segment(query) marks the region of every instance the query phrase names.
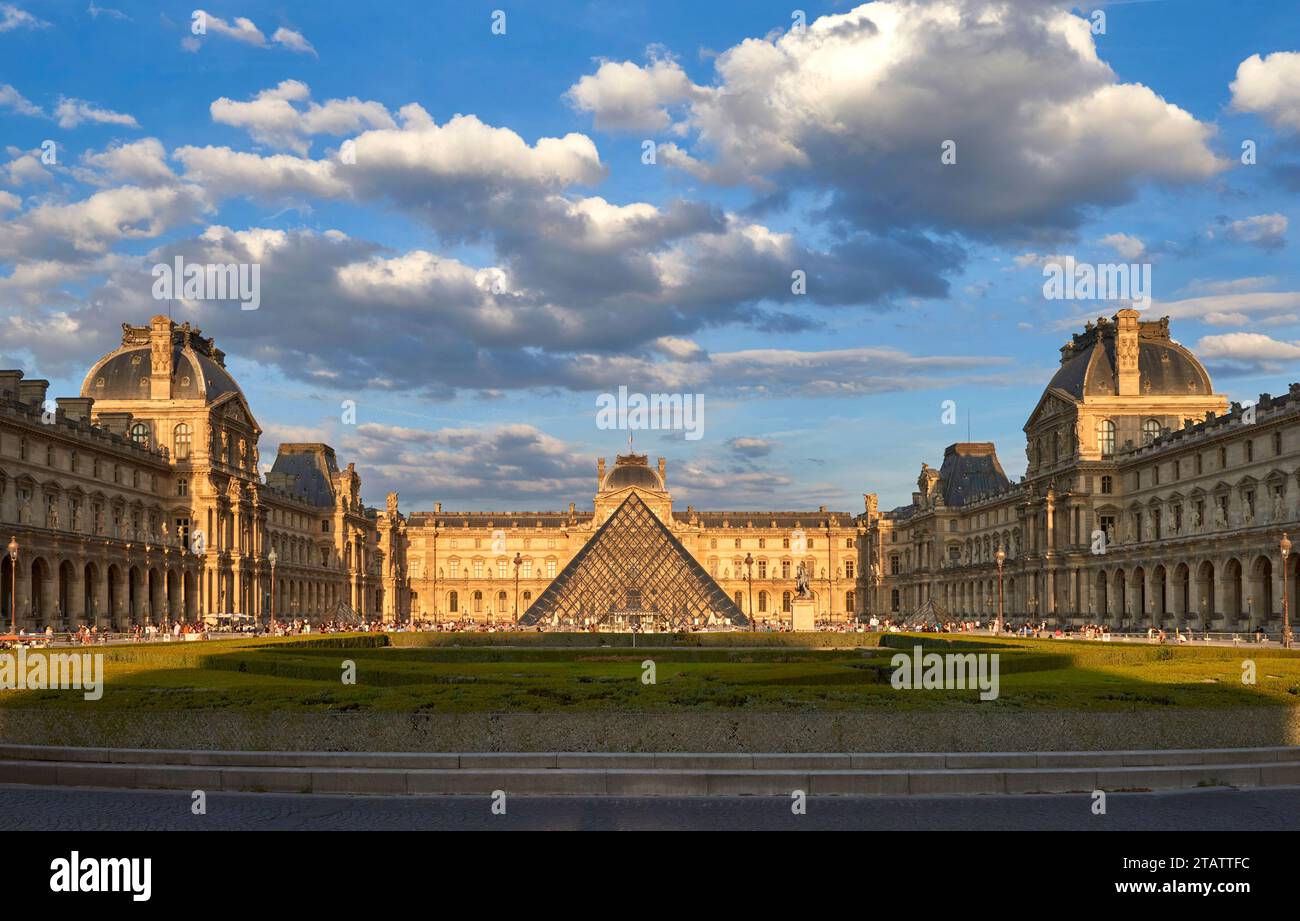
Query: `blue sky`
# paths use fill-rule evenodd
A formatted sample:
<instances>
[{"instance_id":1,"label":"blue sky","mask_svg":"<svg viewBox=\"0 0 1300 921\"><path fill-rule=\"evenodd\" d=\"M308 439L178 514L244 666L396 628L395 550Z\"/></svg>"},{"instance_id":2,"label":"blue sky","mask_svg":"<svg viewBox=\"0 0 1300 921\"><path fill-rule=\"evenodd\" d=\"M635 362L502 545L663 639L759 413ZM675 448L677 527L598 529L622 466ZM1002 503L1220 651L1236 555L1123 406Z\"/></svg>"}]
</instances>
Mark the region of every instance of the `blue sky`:
<instances>
[{"instance_id":1,"label":"blue sky","mask_svg":"<svg viewBox=\"0 0 1300 921\"><path fill-rule=\"evenodd\" d=\"M264 429L262 458L281 440L328 440L360 467L368 501L398 488L405 508L551 508L591 499L595 457L625 448L627 433L595 428L596 394L618 389L703 395L704 437L639 431L636 450L668 457L670 486L682 507L774 509L829 505L855 511L870 490L888 507L908 500L921 461L936 463L953 440L994 440L1010 476L1024 470L1022 427L1073 328L1124 303L1045 300L1042 266L1058 259L1151 264L1155 316L1172 315L1173 336L1202 355L1220 390L1237 400L1286 389L1300 353L1300 286L1290 225L1300 184L1300 21L1289 3L1138 2L1082 8L1039 2L806 3L803 33L785 2L214 3L203 9L204 35L192 34L193 5L0 1L0 359L71 393L121 328L168 308L150 297L152 264L169 260L258 262L264 290L257 312L216 300L175 303L171 312L216 336ZM807 272L807 295L789 291L791 271ZM958 424L941 424L943 400L957 401ZM355 400L358 425L342 423L341 401ZM940 163L943 141L956 141L956 163ZM646 140L659 144L654 165L641 162ZM1245 140L1255 143L1256 163L1241 163ZM1105 13L1105 33L1090 29L1096 8ZM57 162L39 159L52 140Z\"/></svg>"}]
</instances>

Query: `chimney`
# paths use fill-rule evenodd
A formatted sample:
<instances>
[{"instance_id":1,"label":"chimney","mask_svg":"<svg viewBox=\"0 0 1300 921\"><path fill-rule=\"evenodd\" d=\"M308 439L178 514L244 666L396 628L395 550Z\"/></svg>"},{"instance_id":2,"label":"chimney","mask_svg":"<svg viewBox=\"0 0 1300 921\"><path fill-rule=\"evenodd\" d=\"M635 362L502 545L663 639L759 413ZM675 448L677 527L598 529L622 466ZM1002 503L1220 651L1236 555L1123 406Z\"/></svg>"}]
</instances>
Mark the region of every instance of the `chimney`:
<instances>
[{"instance_id":1,"label":"chimney","mask_svg":"<svg viewBox=\"0 0 1300 921\"><path fill-rule=\"evenodd\" d=\"M0 399L14 400L18 399L19 385L24 373L21 370L15 369L11 370L0 370Z\"/></svg>"},{"instance_id":2,"label":"chimney","mask_svg":"<svg viewBox=\"0 0 1300 921\"><path fill-rule=\"evenodd\" d=\"M32 379L30 380L19 380L18 385L18 400L39 410L43 410L49 381L40 379Z\"/></svg>"},{"instance_id":3,"label":"chimney","mask_svg":"<svg viewBox=\"0 0 1300 921\"><path fill-rule=\"evenodd\" d=\"M64 418L76 422L90 422L94 398L62 397L56 399L57 406L63 411Z\"/></svg>"},{"instance_id":4,"label":"chimney","mask_svg":"<svg viewBox=\"0 0 1300 921\"><path fill-rule=\"evenodd\" d=\"M601 457L598 460L598 479L597 490L600 491L603 486L603 484L605 473L605 458Z\"/></svg>"},{"instance_id":5,"label":"chimney","mask_svg":"<svg viewBox=\"0 0 1300 921\"><path fill-rule=\"evenodd\" d=\"M126 437L133 417L133 413L125 412L100 412L96 420L99 426L113 434Z\"/></svg>"},{"instance_id":6,"label":"chimney","mask_svg":"<svg viewBox=\"0 0 1300 921\"><path fill-rule=\"evenodd\" d=\"M442 503L438 501L435 505L435 510L436 514L442 514Z\"/></svg>"},{"instance_id":7,"label":"chimney","mask_svg":"<svg viewBox=\"0 0 1300 921\"><path fill-rule=\"evenodd\" d=\"M171 385L173 370L172 322L167 316L158 315L151 318L150 327L151 361L150 398L154 400L167 400L171 398Z\"/></svg>"},{"instance_id":8,"label":"chimney","mask_svg":"<svg viewBox=\"0 0 1300 921\"><path fill-rule=\"evenodd\" d=\"M1136 396L1140 394L1139 366L1139 311L1132 309L1124 309L1115 314L1116 330L1116 341L1115 348L1118 384L1118 396Z\"/></svg>"},{"instance_id":9,"label":"chimney","mask_svg":"<svg viewBox=\"0 0 1300 921\"><path fill-rule=\"evenodd\" d=\"M658 457L658 472L661 483L663 483L665 490L666 488L666 466L664 457Z\"/></svg>"}]
</instances>

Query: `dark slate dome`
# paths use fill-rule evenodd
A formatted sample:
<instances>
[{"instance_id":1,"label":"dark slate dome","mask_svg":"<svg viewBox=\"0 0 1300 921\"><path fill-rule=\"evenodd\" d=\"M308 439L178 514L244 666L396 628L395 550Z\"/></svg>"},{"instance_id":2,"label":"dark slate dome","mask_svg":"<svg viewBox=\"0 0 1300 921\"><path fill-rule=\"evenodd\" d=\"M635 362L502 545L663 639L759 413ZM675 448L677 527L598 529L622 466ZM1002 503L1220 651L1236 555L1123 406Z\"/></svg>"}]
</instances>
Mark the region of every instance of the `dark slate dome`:
<instances>
[{"instance_id":1,"label":"dark slate dome","mask_svg":"<svg viewBox=\"0 0 1300 921\"><path fill-rule=\"evenodd\" d=\"M80 395L102 401L149 400L152 351L148 327L132 327L124 325L123 344L94 364L83 382ZM172 398L180 400L203 400L211 402L228 393L241 391L239 387L223 364L224 354L200 335L199 331L186 325L173 327L172 356Z\"/></svg>"},{"instance_id":2,"label":"dark slate dome","mask_svg":"<svg viewBox=\"0 0 1300 921\"><path fill-rule=\"evenodd\" d=\"M611 491L631 487L636 487L657 491L664 491L664 486L657 472L648 466L648 457L644 455L621 455L616 457L615 467L606 475L601 491Z\"/></svg>"},{"instance_id":3,"label":"dark slate dome","mask_svg":"<svg viewBox=\"0 0 1300 921\"><path fill-rule=\"evenodd\" d=\"M1169 337L1168 318L1138 324L1138 355L1139 389L1141 395L1166 396L1184 395L1211 396L1213 391L1208 373L1190 351ZM1083 334L1074 334L1072 341L1062 348L1062 363L1049 385L1049 389L1061 389L1080 400L1086 397L1117 395L1116 324L1102 318L1096 324L1088 323Z\"/></svg>"}]
</instances>

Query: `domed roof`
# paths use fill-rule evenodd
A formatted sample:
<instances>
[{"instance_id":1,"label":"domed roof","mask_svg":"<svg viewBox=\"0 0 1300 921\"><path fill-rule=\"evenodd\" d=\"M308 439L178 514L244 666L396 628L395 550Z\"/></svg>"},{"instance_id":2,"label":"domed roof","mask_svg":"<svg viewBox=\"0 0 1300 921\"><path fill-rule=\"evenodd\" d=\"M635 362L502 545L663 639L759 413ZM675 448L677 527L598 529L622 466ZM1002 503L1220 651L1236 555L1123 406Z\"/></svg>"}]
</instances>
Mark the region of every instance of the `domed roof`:
<instances>
[{"instance_id":1,"label":"domed roof","mask_svg":"<svg viewBox=\"0 0 1300 921\"><path fill-rule=\"evenodd\" d=\"M82 383L81 395L98 401L147 400L151 398L152 341L150 327L134 327L124 324L122 345L95 363ZM188 324L179 327L172 323L171 395L173 399L214 401L227 393L242 391L223 364L224 354ZM166 342L166 328L161 341Z\"/></svg>"},{"instance_id":2,"label":"domed roof","mask_svg":"<svg viewBox=\"0 0 1300 921\"><path fill-rule=\"evenodd\" d=\"M1164 396L1184 395L1212 396L1212 385L1207 371L1189 350L1169 337L1168 317L1157 321L1138 323L1138 387L1141 395ZM1116 353L1117 329L1114 323L1101 318L1095 326L1090 322L1083 333L1074 335L1072 341L1062 348L1062 363L1047 389L1060 389L1079 399L1094 396L1110 396L1119 394Z\"/></svg>"},{"instance_id":3,"label":"domed roof","mask_svg":"<svg viewBox=\"0 0 1300 921\"><path fill-rule=\"evenodd\" d=\"M663 492L665 487L657 472L649 467L647 455L633 455L617 455L614 468L605 477L601 491L611 491L630 487L634 487Z\"/></svg>"}]
</instances>

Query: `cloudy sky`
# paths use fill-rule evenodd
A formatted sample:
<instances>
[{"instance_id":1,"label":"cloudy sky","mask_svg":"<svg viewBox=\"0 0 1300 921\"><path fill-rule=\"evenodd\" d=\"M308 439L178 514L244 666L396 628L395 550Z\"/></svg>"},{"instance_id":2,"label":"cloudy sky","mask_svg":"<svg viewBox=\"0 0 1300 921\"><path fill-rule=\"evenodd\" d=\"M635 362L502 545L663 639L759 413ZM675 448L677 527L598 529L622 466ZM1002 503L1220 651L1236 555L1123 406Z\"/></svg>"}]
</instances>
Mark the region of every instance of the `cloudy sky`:
<instances>
[{"instance_id":1,"label":"cloudy sky","mask_svg":"<svg viewBox=\"0 0 1300 921\"><path fill-rule=\"evenodd\" d=\"M597 397L618 390L703 396L703 433L635 432L635 449L667 457L674 496L699 508L861 510L861 493L876 490L887 507L907 501L922 460L937 465L948 442L994 439L1010 476L1024 471L1022 427L1073 328L1124 303L1045 299L1043 265L1058 261L1150 264L1153 316L1171 315L1174 335L1204 358L1220 390L1239 400L1300 380L1300 279L1291 227L1300 186L1300 20L1286 2L1136 2L1081 8L1035 0L842 3L672 0L224 3L204 8L152 2L0 1L0 364L50 379L57 395L75 392L91 362L120 341L120 325L167 311L215 336L264 429L263 458L281 441L326 439L360 466L369 502L397 488L406 507L525 509L590 504L596 456L625 451L628 432L598 428ZM229 300L155 301L151 267L175 259L260 265L261 308L247 312ZM344 422L343 401L355 401L356 424Z\"/></svg>"}]
</instances>

